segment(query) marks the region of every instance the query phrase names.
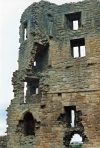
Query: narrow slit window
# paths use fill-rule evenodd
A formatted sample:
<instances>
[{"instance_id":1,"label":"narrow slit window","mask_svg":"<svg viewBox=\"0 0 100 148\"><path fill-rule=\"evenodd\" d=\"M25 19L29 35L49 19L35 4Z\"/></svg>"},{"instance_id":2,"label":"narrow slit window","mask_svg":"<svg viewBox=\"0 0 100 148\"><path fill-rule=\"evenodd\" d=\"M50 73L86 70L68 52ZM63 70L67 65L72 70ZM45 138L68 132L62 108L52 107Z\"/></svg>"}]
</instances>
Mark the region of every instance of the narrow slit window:
<instances>
[{"instance_id":1,"label":"narrow slit window","mask_svg":"<svg viewBox=\"0 0 100 148\"><path fill-rule=\"evenodd\" d=\"M74 20L76 21L73 21L73 30L78 30L79 26L78 25L78 20Z\"/></svg>"},{"instance_id":2,"label":"narrow slit window","mask_svg":"<svg viewBox=\"0 0 100 148\"><path fill-rule=\"evenodd\" d=\"M26 103L26 96L27 86L27 82L24 82L24 103Z\"/></svg>"},{"instance_id":3,"label":"narrow slit window","mask_svg":"<svg viewBox=\"0 0 100 148\"><path fill-rule=\"evenodd\" d=\"M27 28L25 28L24 31L24 40L28 39L27 38Z\"/></svg>"},{"instance_id":4,"label":"narrow slit window","mask_svg":"<svg viewBox=\"0 0 100 148\"><path fill-rule=\"evenodd\" d=\"M36 94L38 94L38 88L36 88Z\"/></svg>"},{"instance_id":5,"label":"narrow slit window","mask_svg":"<svg viewBox=\"0 0 100 148\"><path fill-rule=\"evenodd\" d=\"M68 128L69 127L75 127L76 125L76 118L75 114L76 110L76 106L66 106L65 109L66 119Z\"/></svg>"},{"instance_id":6,"label":"narrow slit window","mask_svg":"<svg viewBox=\"0 0 100 148\"><path fill-rule=\"evenodd\" d=\"M24 25L24 40L27 40L27 22L25 22Z\"/></svg>"},{"instance_id":7,"label":"narrow slit window","mask_svg":"<svg viewBox=\"0 0 100 148\"><path fill-rule=\"evenodd\" d=\"M34 66L36 66L36 61L34 61Z\"/></svg>"},{"instance_id":8,"label":"narrow slit window","mask_svg":"<svg viewBox=\"0 0 100 148\"><path fill-rule=\"evenodd\" d=\"M71 110L71 127L75 127L75 111L73 110Z\"/></svg>"}]
</instances>

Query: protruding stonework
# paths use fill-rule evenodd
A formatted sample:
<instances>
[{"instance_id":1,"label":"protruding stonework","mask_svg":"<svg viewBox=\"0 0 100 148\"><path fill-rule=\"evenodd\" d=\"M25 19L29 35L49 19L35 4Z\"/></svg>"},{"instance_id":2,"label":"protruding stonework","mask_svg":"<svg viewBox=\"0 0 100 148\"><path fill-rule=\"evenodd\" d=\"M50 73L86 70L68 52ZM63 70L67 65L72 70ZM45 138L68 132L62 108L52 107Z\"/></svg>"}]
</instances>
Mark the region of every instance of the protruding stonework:
<instances>
[{"instance_id":1,"label":"protruding stonework","mask_svg":"<svg viewBox=\"0 0 100 148\"><path fill-rule=\"evenodd\" d=\"M78 134L82 137L83 143L83 148L100 148L100 0L89 0L75 3L64 4L60 6L44 1L38 3L34 3L23 12L20 22L20 40L19 60L18 58L19 66L18 70L14 72L12 80L13 86L14 98L11 102L11 104L8 108L8 116L7 121L8 125L7 132L7 148L69 148L70 140L74 134ZM72 110L74 114L74 120L72 124Z\"/></svg>"}]
</instances>

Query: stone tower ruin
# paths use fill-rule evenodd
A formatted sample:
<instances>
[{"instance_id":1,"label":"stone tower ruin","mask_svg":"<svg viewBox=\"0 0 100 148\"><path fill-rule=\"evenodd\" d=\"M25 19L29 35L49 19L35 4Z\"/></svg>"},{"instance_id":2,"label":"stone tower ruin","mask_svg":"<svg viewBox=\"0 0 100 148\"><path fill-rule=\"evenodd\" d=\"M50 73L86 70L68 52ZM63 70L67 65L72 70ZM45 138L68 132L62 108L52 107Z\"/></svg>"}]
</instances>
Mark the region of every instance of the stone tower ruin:
<instances>
[{"instance_id":1,"label":"stone tower ruin","mask_svg":"<svg viewBox=\"0 0 100 148\"><path fill-rule=\"evenodd\" d=\"M8 126L6 139L1 147L6 148L69 148L70 141L74 134L79 134L82 138L83 144L82 148L100 148L100 0L86 0L81 2L65 4L58 6L55 4L45 1L41 1L38 3L34 3L23 12L20 22L20 38L19 40L20 44L18 64L19 64L18 69L13 74L12 82L13 86L14 98L7 110L8 114L7 122ZM74 120L72 126L72 110L74 115ZM77 30L74 25L75 20L77 24Z\"/></svg>"}]
</instances>

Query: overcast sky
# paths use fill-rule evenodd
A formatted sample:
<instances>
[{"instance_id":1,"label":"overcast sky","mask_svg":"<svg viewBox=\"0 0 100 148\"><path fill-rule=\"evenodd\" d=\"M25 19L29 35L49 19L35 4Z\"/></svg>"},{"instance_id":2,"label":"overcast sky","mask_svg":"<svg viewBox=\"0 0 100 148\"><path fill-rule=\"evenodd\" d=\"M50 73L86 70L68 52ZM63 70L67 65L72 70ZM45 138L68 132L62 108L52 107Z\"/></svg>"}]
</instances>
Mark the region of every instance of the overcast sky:
<instances>
[{"instance_id":1,"label":"overcast sky","mask_svg":"<svg viewBox=\"0 0 100 148\"><path fill-rule=\"evenodd\" d=\"M11 82L12 75L15 70L17 70L18 66L17 60L18 60L19 42L19 31L20 19L21 15L26 8L34 2L38 2L41 0L0 0L0 135L4 135L6 130L6 110L10 103L10 100L13 99L13 95L12 90L13 90ZM52 2L57 4L60 5L64 3L74 2L83 1L81 0L49 0L49 2Z\"/></svg>"}]
</instances>

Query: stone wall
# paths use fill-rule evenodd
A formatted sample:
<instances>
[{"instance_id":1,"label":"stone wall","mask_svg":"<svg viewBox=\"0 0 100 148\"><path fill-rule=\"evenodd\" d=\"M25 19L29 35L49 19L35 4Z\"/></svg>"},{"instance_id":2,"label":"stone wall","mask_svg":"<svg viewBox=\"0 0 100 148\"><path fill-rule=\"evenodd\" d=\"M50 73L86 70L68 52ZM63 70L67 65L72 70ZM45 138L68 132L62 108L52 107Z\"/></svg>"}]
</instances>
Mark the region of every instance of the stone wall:
<instances>
[{"instance_id":1,"label":"stone wall","mask_svg":"<svg viewBox=\"0 0 100 148\"><path fill-rule=\"evenodd\" d=\"M0 136L0 148L6 148L7 147L6 136Z\"/></svg>"},{"instance_id":2,"label":"stone wall","mask_svg":"<svg viewBox=\"0 0 100 148\"><path fill-rule=\"evenodd\" d=\"M11 104L8 108L8 115L7 122L8 126L7 131L7 148L68 148L71 139L74 134L79 134L82 138L83 144L83 148L100 148L100 142L99 138L100 134L100 87L100 33L99 35L100 27L100 2L96 0L91 0L75 3L64 4L60 6L53 4L48 2L42 1L38 3L34 3L24 11L21 18L20 33L20 39L19 64L19 69L14 72L12 80L14 94L14 98L11 102ZM71 111L74 110L75 116L74 122L74 126L71 125ZM78 30L73 30L73 22L75 19L78 20ZM85 55L81 57L81 46L85 46ZM78 57L74 57L74 47L78 47ZM26 102L25 100L24 85L25 81L27 83L26 98ZM39 93L35 92L37 87ZM36 65L33 63L36 62Z\"/></svg>"}]
</instances>

